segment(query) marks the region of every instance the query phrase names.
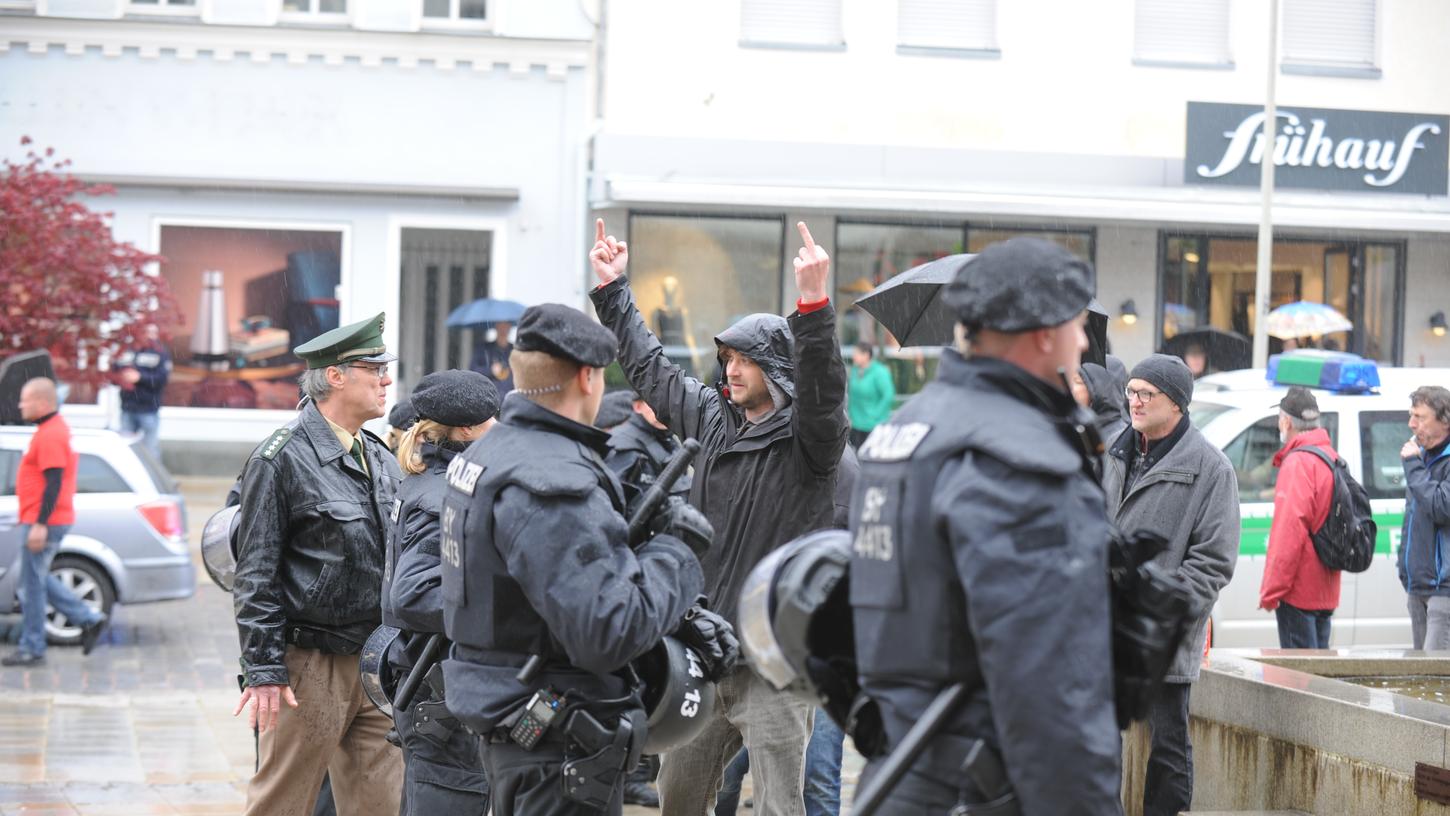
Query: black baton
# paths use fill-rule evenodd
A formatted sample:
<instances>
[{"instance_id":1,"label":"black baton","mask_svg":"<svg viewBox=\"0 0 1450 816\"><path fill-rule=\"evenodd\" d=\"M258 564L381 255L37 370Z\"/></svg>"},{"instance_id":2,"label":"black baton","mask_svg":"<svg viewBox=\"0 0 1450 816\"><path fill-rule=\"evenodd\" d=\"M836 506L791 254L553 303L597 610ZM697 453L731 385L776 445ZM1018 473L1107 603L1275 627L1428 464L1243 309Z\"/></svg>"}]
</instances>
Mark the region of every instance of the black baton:
<instances>
[{"instance_id":1,"label":"black baton","mask_svg":"<svg viewBox=\"0 0 1450 816\"><path fill-rule=\"evenodd\" d=\"M419 659L403 682L398 688L393 702L394 710L405 710L414 696L423 679L437 661L443 640L443 634L433 633L426 642Z\"/></svg>"},{"instance_id":2,"label":"black baton","mask_svg":"<svg viewBox=\"0 0 1450 816\"><path fill-rule=\"evenodd\" d=\"M674 453L652 485L642 495L639 503L628 523L628 543L632 547L642 540L650 518L669 496L670 489L685 473L700 449L700 443L694 439L685 439L680 448ZM543 656L535 654L530 656L515 677L521 685L530 686L543 664Z\"/></svg>"},{"instance_id":3,"label":"black baton","mask_svg":"<svg viewBox=\"0 0 1450 816\"><path fill-rule=\"evenodd\" d=\"M957 683L940 692L904 737L897 747L884 761L867 786L859 791L852 809L853 816L872 816L925 749L930 740L936 736L966 699L967 684Z\"/></svg>"}]
</instances>

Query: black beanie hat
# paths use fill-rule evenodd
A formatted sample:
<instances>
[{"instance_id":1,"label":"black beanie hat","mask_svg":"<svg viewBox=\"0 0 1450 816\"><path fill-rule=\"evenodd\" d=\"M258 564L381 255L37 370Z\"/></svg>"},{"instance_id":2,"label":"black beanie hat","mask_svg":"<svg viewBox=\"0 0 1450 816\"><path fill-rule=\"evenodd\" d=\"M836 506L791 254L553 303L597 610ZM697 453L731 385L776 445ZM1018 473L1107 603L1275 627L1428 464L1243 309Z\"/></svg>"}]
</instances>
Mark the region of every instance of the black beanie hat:
<instances>
[{"instance_id":1,"label":"black beanie hat","mask_svg":"<svg viewBox=\"0 0 1450 816\"><path fill-rule=\"evenodd\" d=\"M1193 396L1194 380L1190 370L1182 359L1176 356L1163 354L1152 354L1137 364L1130 372L1130 379L1141 379L1154 385L1186 413Z\"/></svg>"},{"instance_id":2,"label":"black beanie hat","mask_svg":"<svg viewBox=\"0 0 1450 816\"><path fill-rule=\"evenodd\" d=\"M418 416L450 427L466 427L479 424L497 415L500 403L497 388L489 377L473 371L452 369L429 373L420 379L411 396L411 401Z\"/></svg>"}]
</instances>

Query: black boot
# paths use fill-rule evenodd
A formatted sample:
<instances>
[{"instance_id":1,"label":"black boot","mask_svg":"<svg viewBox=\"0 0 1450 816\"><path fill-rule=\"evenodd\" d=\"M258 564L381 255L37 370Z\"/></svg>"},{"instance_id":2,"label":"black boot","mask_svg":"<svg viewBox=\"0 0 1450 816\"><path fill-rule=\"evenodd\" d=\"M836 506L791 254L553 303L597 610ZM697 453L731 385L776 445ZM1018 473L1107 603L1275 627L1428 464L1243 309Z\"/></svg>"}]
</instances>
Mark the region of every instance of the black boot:
<instances>
[{"instance_id":1,"label":"black boot","mask_svg":"<svg viewBox=\"0 0 1450 816\"><path fill-rule=\"evenodd\" d=\"M631 778L625 781L623 791L623 804L637 805L652 808L658 808L660 804L659 796L655 789L646 782Z\"/></svg>"}]
</instances>

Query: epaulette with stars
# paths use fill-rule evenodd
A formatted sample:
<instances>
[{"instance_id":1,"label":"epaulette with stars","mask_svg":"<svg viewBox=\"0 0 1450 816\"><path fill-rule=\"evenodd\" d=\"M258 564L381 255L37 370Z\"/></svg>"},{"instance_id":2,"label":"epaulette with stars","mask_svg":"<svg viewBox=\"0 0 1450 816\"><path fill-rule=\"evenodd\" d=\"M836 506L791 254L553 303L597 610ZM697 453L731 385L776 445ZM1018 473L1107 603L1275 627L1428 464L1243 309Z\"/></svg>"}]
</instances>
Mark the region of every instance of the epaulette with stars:
<instances>
[{"instance_id":1,"label":"epaulette with stars","mask_svg":"<svg viewBox=\"0 0 1450 816\"><path fill-rule=\"evenodd\" d=\"M258 452L261 457L271 461L292 436L292 429L288 427L282 427L273 433L260 447Z\"/></svg>"}]
</instances>

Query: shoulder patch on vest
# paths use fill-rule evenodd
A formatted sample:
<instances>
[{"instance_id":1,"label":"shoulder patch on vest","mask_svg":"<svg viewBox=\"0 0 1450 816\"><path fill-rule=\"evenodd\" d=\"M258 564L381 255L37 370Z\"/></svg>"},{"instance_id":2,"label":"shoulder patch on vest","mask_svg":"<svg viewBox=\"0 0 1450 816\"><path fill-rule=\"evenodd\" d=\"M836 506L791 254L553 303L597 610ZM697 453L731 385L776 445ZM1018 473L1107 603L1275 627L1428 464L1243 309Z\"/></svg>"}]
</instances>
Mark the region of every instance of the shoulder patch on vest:
<instances>
[{"instance_id":1,"label":"shoulder patch on vest","mask_svg":"<svg viewBox=\"0 0 1450 816\"><path fill-rule=\"evenodd\" d=\"M291 427L284 427L277 430L263 443L258 452L261 457L271 461L290 439L292 435Z\"/></svg>"},{"instance_id":2,"label":"shoulder patch on vest","mask_svg":"<svg viewBox=\"0 0 1450 816\"><path fill-rule=\"evenodd\" d=\"M483 466L469 461L461 456L456 456L450 464L447 471L447 481L452 488L470 496L474 494L477 482L483 471Z\"/></svg>"},{"instance_id":3,"label":"shoulder patch on vest","mask_svg":"<svg viewBox=\"0 0 1450 816\"><path fill-rule=\"evenodd\" d=\"M932 429L930 425L918 422L904 424L884 423L875 428L857 452L859 460L883 462L907 460Z\"/></svg>"}]
</instances>

